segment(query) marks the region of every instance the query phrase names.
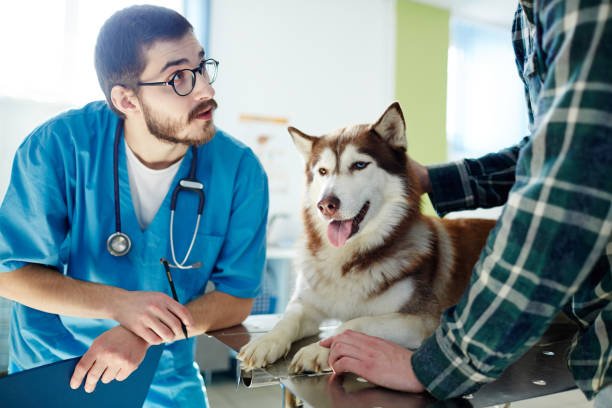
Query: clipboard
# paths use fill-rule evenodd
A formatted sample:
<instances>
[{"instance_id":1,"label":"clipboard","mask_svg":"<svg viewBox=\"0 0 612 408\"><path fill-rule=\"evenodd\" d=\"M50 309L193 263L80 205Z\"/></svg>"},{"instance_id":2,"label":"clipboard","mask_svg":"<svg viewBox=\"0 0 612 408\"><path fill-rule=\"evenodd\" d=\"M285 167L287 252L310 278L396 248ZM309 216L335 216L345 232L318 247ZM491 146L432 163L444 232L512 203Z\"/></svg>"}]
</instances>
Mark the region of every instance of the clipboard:
<instances>
[{"instance_id":1,"label":"clipboard","mask_svg":"<svg viewBox=\"0 0 612 408\"><path fill-rule=\"evenodd\" d=\"M164 347L160 345L149 348L145 357L139 367L123 382L115 381L105 384L98 382L94 392L89 394L84 391L83 383L77 390L70 389L69 382L80 357L65 360L23 371L0 378L0 406L8 408L81 408L85 407L92 408L102 407L123 408L129 408L142 407L146 397Z\"/></svg>"}]
</instances>

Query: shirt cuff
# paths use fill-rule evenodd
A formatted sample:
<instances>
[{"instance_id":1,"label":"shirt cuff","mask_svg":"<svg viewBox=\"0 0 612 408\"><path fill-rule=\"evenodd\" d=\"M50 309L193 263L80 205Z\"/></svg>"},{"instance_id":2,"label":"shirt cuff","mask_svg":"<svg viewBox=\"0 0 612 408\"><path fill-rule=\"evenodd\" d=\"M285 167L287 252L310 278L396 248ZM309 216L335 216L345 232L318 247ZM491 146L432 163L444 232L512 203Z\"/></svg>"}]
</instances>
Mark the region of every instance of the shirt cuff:
<instances>
[{"instance_id":1,"label":"shirt cuff","mask_svg":"<svg viewBox=\"0 0 612 408\"><path fill-rule=\"evenodd\" d=\"M439 327L435 333L424 342L413 354L411 359L413 371L419 381L435 398L443 400L468 394L474 392L485 383L495 380L493 378L483 375L472 368L465 357L452 352L452 343L442 332Z\"/></svg>"},{"instance_id":2,"label":"shirt cuff","mask_svg":"<svg viewBox=\"0 0 612 408\"><path fill-rule=\"evenodd\" d=\"M432 190L429 194L430 199L436 212L441 216L453 211L471 209L475 208L475 197L470 185L469 178L469 173L463 160L452 163L428 167L428 171Z\"/></svg>"},{"instance_id":3,"label":"shirt cuff","mask_svg":"<svg viewBox=\"0 0 612 408\"><path fill-rule=\"evenodd\" d=\"M5 272L11 272L15 270L23 267L27 265L28 265L28 263L20 261L6 261L8 262L0 263L0 273Z\"/></svg>"}]
</instances>

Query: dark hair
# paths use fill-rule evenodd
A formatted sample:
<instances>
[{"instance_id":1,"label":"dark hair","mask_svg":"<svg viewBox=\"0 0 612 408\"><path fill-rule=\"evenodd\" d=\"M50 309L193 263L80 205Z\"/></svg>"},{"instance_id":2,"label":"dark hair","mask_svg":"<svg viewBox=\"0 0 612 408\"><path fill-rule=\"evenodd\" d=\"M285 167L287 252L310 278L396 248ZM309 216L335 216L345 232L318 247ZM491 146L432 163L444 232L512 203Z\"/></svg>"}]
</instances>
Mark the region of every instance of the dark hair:
<instances>
[{"instance_id":1,"label":"dark hair","mask_svg":"<svg viewBox=\"0 0 612 408\"><path fill-rule=\"evenodd\" d=\"M136 89L139 78L146 65L144 54L147 48L157 41L162 40L173 40L181 38L193 29L192 25L181 15L176 11L162 7L147 5L130 6L121 10L112 15L104 24L100 30L95 48L95 66L99 83L110 107L123 118L123 114L113 105L111 98L111 90L115 85L120 85L130 89Z\"/></svg>"}]
</instances>

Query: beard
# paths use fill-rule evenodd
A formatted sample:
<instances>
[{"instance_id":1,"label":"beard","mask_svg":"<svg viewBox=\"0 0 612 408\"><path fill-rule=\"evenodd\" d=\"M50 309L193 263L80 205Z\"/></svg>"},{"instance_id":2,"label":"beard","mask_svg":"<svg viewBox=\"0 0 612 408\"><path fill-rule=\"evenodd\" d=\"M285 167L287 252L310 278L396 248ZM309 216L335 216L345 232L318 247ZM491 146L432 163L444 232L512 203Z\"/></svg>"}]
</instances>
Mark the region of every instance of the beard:
<instances>
[{"instance_id":1,"label":"beard","mask_svg":"<svg viewBox=\"0 0 612 408\"><path fill-rule=\"evenodd\" d=\"M217 107L216 101L212 99L203 102L197 105L189 114L186 121L179 120L175 120L168 118L162 118L156 113L141 99L140 101L142 108L144 119L149 132L159 140L174 144L181 144L189 146L200 146L210 141L213 137L216 131L212 118L204 124L197 134L183 138L176 137L177 135L191 124L201 112L206 110L210 107L212 113Z\"/></svg>"}]
</instances>

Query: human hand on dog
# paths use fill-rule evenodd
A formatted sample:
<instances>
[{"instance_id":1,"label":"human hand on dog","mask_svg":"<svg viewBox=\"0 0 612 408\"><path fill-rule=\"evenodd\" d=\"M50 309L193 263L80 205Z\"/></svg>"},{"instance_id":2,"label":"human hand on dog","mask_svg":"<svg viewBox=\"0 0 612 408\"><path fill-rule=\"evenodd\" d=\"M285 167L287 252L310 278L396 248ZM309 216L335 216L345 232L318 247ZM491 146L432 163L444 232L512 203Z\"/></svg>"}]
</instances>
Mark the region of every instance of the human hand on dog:
<instances>
[{"instance_id":1,"label":"human hand on dog","mask_svg":"<svg viewBox=\"0 0 612 408\"><path fill-rule=\"evenodd\" d=\"M333 371L338 374L350 372L362 377L372 383L391 389L418 393L426 391L424 387L415 376L411 361L412 352L392 342L376 337L370 336L350 330L346 330L342 333L323 340L319 344L330 349L328 362Z\"/></svg>"}]
</instances>

